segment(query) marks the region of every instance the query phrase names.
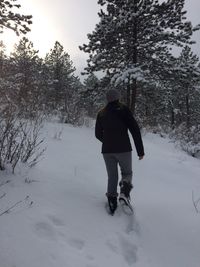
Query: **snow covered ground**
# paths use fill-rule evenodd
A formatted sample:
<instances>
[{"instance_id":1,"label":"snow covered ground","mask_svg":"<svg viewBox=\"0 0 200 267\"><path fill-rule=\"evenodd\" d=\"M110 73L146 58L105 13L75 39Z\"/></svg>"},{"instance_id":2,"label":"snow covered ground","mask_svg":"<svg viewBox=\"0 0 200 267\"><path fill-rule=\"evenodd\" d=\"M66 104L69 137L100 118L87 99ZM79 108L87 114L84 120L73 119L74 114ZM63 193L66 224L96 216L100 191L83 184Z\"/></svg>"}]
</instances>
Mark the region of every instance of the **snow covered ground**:
<instances>
[{"instance_id":1,"label":"snow covered ground","mask_svg":"<svg viewBox=\"0 0 200 267\"><path fill-rule=\"evenodd\" d=\"M0 186L0 214L5 210L20 201L9 213L0 216L0 267L127 267L131 266L140 267L200 267L200 214L195 211L192 199L192 192L196 201L200 196L200 161L191 157L178 150L168 140L152 134L144 135L144 142L146 155L144 160L139 162L133 150L134 181L134 189L132 193L132 198L135 208L135 216L127 216L119 209L113 218L105 212L105 194L107 178L104 163L100 151L101 145L94 137L94 130L87 128L75 128L71 126L49 123L44 130L47 142L47 149L44 159L33 169L29 172L24 168L19 168L13 177L8 171L0 173L0 185L7 180L12 180L4 185ZM54 138L62 130L61 138ZM1 198L5 192L7 194Z\"/></svg>"}]
</instances>

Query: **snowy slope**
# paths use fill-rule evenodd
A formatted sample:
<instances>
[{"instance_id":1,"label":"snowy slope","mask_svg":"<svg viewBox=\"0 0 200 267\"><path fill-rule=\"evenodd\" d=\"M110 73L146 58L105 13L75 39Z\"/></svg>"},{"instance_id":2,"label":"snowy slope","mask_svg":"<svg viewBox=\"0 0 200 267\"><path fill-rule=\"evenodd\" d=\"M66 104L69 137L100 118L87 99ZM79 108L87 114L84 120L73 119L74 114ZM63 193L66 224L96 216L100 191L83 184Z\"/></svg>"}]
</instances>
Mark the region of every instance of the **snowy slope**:
<instances>
[{"instance_id":1,"label":"snowy slope","mask_svg":"<svg viewBox=\"0 0 200 267\"><path fill-rule=\"evenodd\" d=\"M67 125L49 124L43 129L47 137L47 150L44 158L29 174L24 167L19 168L14 176L6 172L0 172L0 184L10 178L10 183L0 187L0 197L5 192L6 196L0 199L0 213L17 202L23 200L10 213L0 216L0 267L105 267L109 266L122 267L134 266L139 267L200 267L200 214L196 213L192 200L192 190L196 199L200 198L200 162L177 150L172 143L155 135L147 134L144 138L146 156L143 161L139 161L133 151L134 181L134 188L132 194L135 210L135 216L127 216L119 209L115 216L109 216L105 211L106 172L100 149L100 144L94 137L93 129L85 128L75 128ZM62 129L61 139L54 139ZM27 178L31 183L24 183Z\"/></svg>"}]
</instances>

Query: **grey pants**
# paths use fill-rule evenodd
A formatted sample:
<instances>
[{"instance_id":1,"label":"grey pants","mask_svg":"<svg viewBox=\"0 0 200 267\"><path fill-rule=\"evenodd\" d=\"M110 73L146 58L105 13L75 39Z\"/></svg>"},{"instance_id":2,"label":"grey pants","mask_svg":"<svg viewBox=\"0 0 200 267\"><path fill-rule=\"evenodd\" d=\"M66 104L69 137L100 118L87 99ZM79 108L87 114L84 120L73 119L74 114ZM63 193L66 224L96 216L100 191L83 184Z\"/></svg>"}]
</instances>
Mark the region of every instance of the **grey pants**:
<instances>
[{"instance_id":1,"label":"grey pants","mask_svg":"<svg viewBox=\"0 0 200 267\"><path fill-rule=\"evenodd\" d=\"M117 190L118 182L118 164L119 166L121 171L121 175L122 177L121 181L125 181L132 184L132 152L125 152L123 153L104 153L103 156L104 158L108 176L107 196L108 195L118 196Z\"/></svg>"}]
</instances>

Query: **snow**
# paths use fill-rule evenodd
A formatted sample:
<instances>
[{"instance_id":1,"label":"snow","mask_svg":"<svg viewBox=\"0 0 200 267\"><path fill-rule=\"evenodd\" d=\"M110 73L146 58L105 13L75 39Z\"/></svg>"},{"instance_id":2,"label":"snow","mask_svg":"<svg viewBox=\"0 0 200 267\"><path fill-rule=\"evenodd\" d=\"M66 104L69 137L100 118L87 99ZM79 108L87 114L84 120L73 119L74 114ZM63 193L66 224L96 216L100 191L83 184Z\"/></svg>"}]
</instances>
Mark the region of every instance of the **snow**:
<instances>
[{"instance_id":1,"label":"snow","mask_svg":"<svg viewBox=\"0 0 200 267\"><path fill-rule=\"evenodd\" d=\"M0 267L99 267L106 266L127 267L131 266L140 267L200 267L200 213L196 213L192 200L192 192L197 200L200 196L200 166L199 161L176 149L170 140L162 138L157 135L149 134L144 135L144 143L146 155L142 162L137 159L135 151L133 151L134 183L134 189L131 194L136 213L132 216L124 214L120 208L114 216L108 215L105 210L106 171L100 150L100 144L94 137L94 129L86 128L77 128L67 125L48 123L45 128L47 150L44 159L33 169L29 171L23 166L19 167L14 176L8 171L0 172L0 185L5 181L10 180L7 184L0 186L0 196L6 192L6 196L0 199L0 213L17 202L22 201L7 214L0 216Z\"/></svg>"},{"instance_id":2,"label":"snow","mask_svg":"<svg viewBox=\"0 0 200 267\"><path fill-rule=\"evenodd\" d=\"M123 68L120 70L119 68L119 72L118 72L112 77L111 82L115 84L116 85L118 85L123 82L129 82L127 81L137 79L137 81L146 81L145 76L145 75L149 74L149 71L143 71L140 67L136 67L132 66L134 67L126 68L121 67Z\"/></svg>"}]
</instances>

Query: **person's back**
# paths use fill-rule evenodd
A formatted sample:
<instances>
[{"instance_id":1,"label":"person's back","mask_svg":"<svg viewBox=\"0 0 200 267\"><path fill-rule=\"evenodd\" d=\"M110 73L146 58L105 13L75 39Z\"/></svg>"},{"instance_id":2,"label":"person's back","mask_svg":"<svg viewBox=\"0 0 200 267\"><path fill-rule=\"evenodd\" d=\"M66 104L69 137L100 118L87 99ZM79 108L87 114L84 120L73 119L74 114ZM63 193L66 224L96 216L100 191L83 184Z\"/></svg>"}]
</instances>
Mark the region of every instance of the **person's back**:
<instances>
[{"instance_id":1,"label":"person's back","mask_svg":"<svg viewBox=\"0 0 200 267\"><path fill-rule=\"evenodd\" d=\"M144 150L140 132L138 125L127 106L119 102L119 100L115 100L107 104L105 108L98 113L96 122L95 131L96 138L102 142L102 153L119 153L132 151L132 149L128 133L128 129L129 130L134 140L137 152L139 157L144 155Z\"/></svg>"},{"instance_id":2,"label":"person's back","mask_svg":"<svg viewBox=\"0 0 200 267\"><path fill-rule=\"evenodd\" d=\"M99 112L98 118L100 125L99 129L97 124L96 131L96 136L98 139L98 136L102 134L101 130L103 127L103 138L102 153L118 153L132 151L131 146L128 134L128 128L125 122L125 106L118 101L113 101L115 102L108 103L108 104L104 109Z\"/></svg>"},{"instance_id":3,"label":"person's back","mask_svg":"<svg viewBox=\"0 0 200 267\"><path fill-rule=\"evenodd\" d=\"M139 127L131 112L126 105L119 102L119 93L115 90L109 90L106 95L108 103L105 108L104 108L98 113L95 128L95 134L96 138L102 142L102 151L106 166L108 177L107 196L111 214L115 214L114 213L117 207L117 199L118 195L117 191L118 181L118 164L119 164L121 171L122 178L119 184L120 186L120 196L119 200L123 200L127 205L130 204L130 192L132 188L132 156L131 152L132 150L131 143L129 138L128 131L129 130L133 138L139 159L142 159L144 155L144 151L143 144Z\"/></svg>"}]
</instances>

